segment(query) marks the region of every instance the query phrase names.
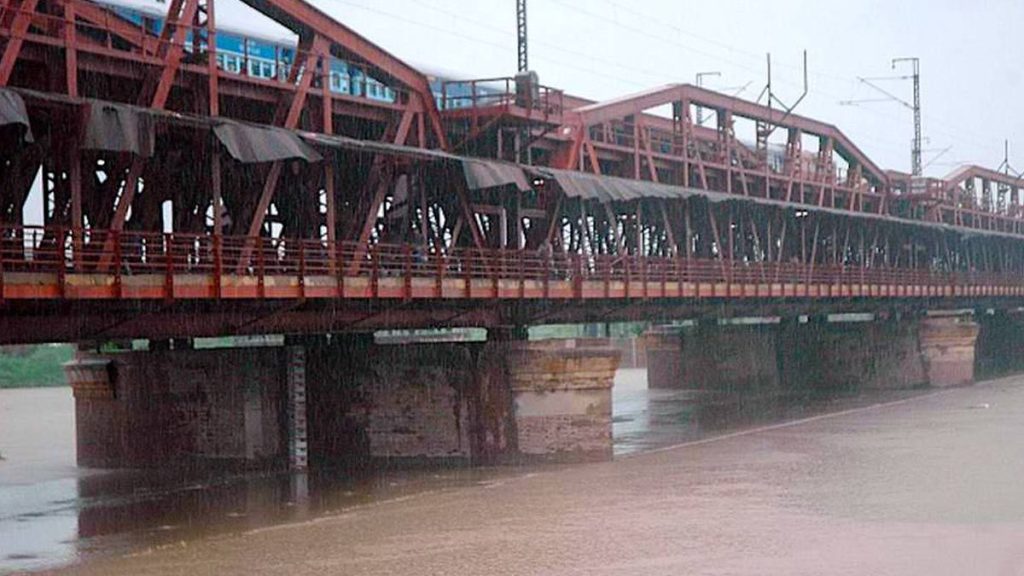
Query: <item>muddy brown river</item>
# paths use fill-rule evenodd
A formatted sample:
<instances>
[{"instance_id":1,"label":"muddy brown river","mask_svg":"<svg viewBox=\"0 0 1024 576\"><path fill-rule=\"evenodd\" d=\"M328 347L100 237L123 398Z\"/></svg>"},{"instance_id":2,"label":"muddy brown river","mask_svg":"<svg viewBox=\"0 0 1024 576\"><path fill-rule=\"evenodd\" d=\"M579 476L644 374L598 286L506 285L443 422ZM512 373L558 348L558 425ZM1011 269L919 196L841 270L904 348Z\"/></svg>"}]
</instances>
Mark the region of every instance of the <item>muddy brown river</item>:
<instances>
[{"instance_id":1,"label":"muddy brown river","mask_svg":"<svg viewBox=\"0 0 1024 576\"><path fill-rule=\"evenodd\" d=\"M734 408L708 407L688 393L644 390L642 372L622 371L615 392L616 460L601 464L470 469L331 471L307 475L235 476L79 470L73 466L73 406L68 389L0 391L0 543L0 573L50 569L87 574L389 574L874 574L1024 574L1024 377L1014 377L938 393L892 393Z\"/></svg>"}]
</instances>

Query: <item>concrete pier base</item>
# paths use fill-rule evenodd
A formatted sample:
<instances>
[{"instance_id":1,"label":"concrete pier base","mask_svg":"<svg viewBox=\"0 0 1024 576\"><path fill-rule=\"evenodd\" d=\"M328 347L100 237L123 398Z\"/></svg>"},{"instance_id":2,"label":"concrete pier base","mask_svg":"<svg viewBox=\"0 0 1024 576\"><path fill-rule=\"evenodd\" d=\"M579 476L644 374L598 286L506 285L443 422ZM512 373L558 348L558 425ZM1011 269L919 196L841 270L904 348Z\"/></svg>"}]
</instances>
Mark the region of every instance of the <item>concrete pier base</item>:
<instances>
[{"instance_id":1,"label":"concrete pier base","mask_svg":"<svg viewBox=\"0 0 1024 576\"><path fill-rule=\"evenodd\" d=\"M568 348L523 343L512 351L509 368L509 381L513 397L517 451L521 456L563 460L597 460L610 458L612 453L612 405L611 391L621 352L610 347L588 348Z\"/></svg>"},{"instance_id":2,"label":"concrete pier base","mask_svg":"<svg viewBox=\"0 0 1024 576\"><path fill-rule=\"evenodd\" d=\"M279 465L285 452L286 436L281 424L285 387L283 348L236 348L219 350L170 350L100 354L81 352L64 368L76 401L77 458L79 465L90 467L148 467L203 464L241 466Z\"/></svg>"},{"instance_id":3,"label":"concrete pier base","mask_svg":"<svg viewBox=\"0 0 1024 576\"><path fill-rule=\"evenodd\" d=\"M611 387L621 352L607 346L593 347L578 343L575 349L500 337L488 342L443 342L379 345L368 334L288 340L286 346L197 350L162 347L152 351L81 354L64 368L75 393L79 463L84 466L123 468L208 464L221 466L301 469L378 460L456 459L479 462L536 457L563 460L605 458L611 455Z\"/></svg>"},{"instance_id":4,"label":"concrete pier base","mask_svg":"<svg viewBox=\"0 0 1024 576\"><path fill-rule=\"evenodd\" d=\"M980 326L973 320L960 317L930 317L922 320L918 337L923 364L928 383L934 387L943 387L958 386L972 383L975 378L975 348Z\"/></svg>"},{"instance_id":5,"label":"concrete pier base","mask_svg":"<svg viewBox=\"0 0 1024 576\"><path fill-rule=\"evenodd\" d=\"M775 326L718 325L709 323L701 323L696 326L671 330L660 329L647 333L648 365L648 384L650 388L699 390L709 392L755 394L772 392L778 388L780 380L778 370Z\"/></svg>"},{"instance_id":6,"label":"concrete pier base","mask_svg":"<svg viewBox=\"0 0 1024 576\"><path fill-rule=\"evenodd\" d=\"M688 389L715 392L739 392L747 396L763 391L794 389L896 389L928 386L943 387L968 384L974 380L975 348L979 332L978 324L964 315L936 316L900 320L832 322L818 318L804 323L791 321L778 324L713 326L704 324L671 332L661 329L648 334L648 381L650 388Z\"/></svg>"},{"instance_id":7,"label":"concrete pier base","mask_svg":"<svg viewBox=\"0 0 1024 576\"><path fill-rule=\"evenodd\" d=\"M646 352L647 376L648 387L652 389L669 389L680 388L684 386L681 379L682 369L682 335L679 329L674 327L654 327L643 335L644 345Z\"/></svg>"},{"instance_id":8,"label":"concrete pier base","mask_svg":"<svg viewBox=\"0 0 1024 576\"><path fill-rule=\"evenodd\" d=\"M975 315L975 320L980 326L975 348L975 360L976 370L982 377L995 376L1024 371L1024 314L1001 311L990 313L984 312Z\"/></svg>"}]
</instances>

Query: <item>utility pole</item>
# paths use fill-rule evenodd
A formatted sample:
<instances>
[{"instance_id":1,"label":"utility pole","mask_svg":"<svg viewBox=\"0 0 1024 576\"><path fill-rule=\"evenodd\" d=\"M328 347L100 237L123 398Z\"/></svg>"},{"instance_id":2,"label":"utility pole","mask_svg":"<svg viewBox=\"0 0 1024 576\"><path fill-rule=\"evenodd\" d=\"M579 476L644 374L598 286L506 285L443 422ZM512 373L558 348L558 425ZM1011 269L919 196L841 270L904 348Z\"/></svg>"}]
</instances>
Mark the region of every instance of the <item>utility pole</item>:
<instances>
[{"instance_id":1,"label":"utility pole","mask_svg":"<svg viewBox=\"0 0 1024 576\"><path fill-rule=\"evenodd\" d=\"M914 124L914 139L912 151L912 175L917 176L923 176L922 155L922 137L921 114L920 91L920 73L919 58L915 57L897 58L892 60L892 68L895 69L898 63L907 62L911 62L913 69L913 102Z\"/></svg>"},{"instance_id":2,"label":"utility pole","mask_svg":"<svg viewBox=\"0 0 1024 576\"><path fill-rule=\"evenodd\" d=\"M528 58L527 24L526 0L517 0L517 25L518 47L518 72L522 73L529 71Z\"/></svg>"},{"instance_id":3,"label":"utility pole","mask_svg":"<svg viewBox=\"0 0 1024 576\"><path fill-rule=\"evenodd\" d=\"M695 79L696 85L698 88L703 87L703 79L706 77L720 77L722 72L716 71L711 72L700 72L696 74ZM703 107L699 106L697 108L697 126L703 126L704 118L704 112Z\"/></svg>"},{"instance_id":4,"label":"utility pole","mask_svg":"<svg viewBox=\"0 0 1024 576\"><path fill-rule=\"evenodd\" d=\"M912 63L914 73L910 76L902 76L867 78L858 77L859 81L885 96L885 98L840 101L839 105L856 105L879 102L896 102L911 110L914 116L914 138L912 144L912 155L911 172L913 176L918 177L923 175L922 155L922 135L920 89L920 73L919 58L915 57L894 58L890 63L894 70L899 63L906 62ZM876 84L875 81L906 80L910 78L913 82L913 102L909 103Z\"/></svg>"}]
</instances>

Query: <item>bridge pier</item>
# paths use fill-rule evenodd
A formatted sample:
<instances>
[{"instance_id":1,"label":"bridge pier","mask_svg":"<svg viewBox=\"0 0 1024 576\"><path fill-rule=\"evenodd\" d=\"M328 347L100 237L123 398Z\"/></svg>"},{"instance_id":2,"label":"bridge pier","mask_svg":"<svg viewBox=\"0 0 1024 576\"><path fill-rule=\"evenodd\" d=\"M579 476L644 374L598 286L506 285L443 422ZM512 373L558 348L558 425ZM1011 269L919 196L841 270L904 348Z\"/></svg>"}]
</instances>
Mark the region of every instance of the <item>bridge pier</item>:
<instances>
[{"instance_id":1,"label":"bridge pier","mask_svg":"<svg viewBox=\"0 0 1024 576\"><path fill-rule=\"evenodd\" d=\"M674 388L710 391L737 392L744 396L776 390L805 390L890 389L927 386L943 387L967 384L973 381L978 324L965 316L935 316L890 320L829 322L826 318L810 318L806 323L787 318L776 324L698 326L671 330L660 328L648 333L648 385L652 388Z\"/></svg>"},{"instance_id":2,"label":"bridge pier","mask_svg":"<svg viewBox=\"0 0 1024 576\"><path fill-rule=\"evenodd\" d=\"M608 460L612 454L612 387L621 352L608 346L606 340L596 340L594 348L577 341L574 347L566 347L559 341L532 343L521 342L510 350L508 371L509 383L512 396L517 451L520 456L533 459L578 460Z\"/></svg>"},{"instance_id":3,"label":"bridge pier","mask_svg":"<svg viewBox=\"0 0 1024 576\"><path fill-rule=\"evenodd\" d=\"M921 322L918 335L921 353L928 384L934 387L946 387L970 384L975 380L976 354L976 345L980 330L979 324L972 319L954 316L926 317Z\"/></svg>"},{"instance_id":4,"label":"bridge pier","mask_svg":"<svg viewBox=\"0 0 1024 576\"><path fill-rule=\"evenodd\" d=\"M749 394L770 393L779 387L775 327L766 325L728 325L704 320L691 327L649 334L648 350L655 349L654 356L648 356L648 381L651 388L683 388L714 392Z\"/></svg>"},{"instance_id":5,"label":"bridge pier","mask_svg":"<svg viewBox=\"0 0 1024 576\"><path fill-rule=\"evenodd\" d=\"M976 348L976 366L980 374L987 376L995 376L1015 372L1024 371L1024 318L1021 314L1004 311L994 311L990 312L982 310L975 314L980 328Z\"/></svg>"},{"instance_id":6,"label":"bridge pier","mask_svg":"<svg viewBox=\"0 0 1024 576\"><path fill-rule=\"evenodd\" d=\"M94 467L141 467L213 465L243 468L305 468L359 463L372 460L403 461L450 459L480 462L528 459L599 459L611 456L611 388L620 353L608 347L568 349L548 343L530 343L507 331L492 331L488 342L428 342L379 345L369 333L287 339L284 346L184 350L161 345L155 350L106 353L82 352L64 368L76 398L79 465Z\"/></svg>"},{"instance_id":7,"label":"bridge pier","mask_svg":"<svg viewBox=\"0 0 1024 576\"><path fill-rule=\"evenodd\" d=\"M611 388L620 353L608 347L567 349L549 344L528 342L521 330L489 330L487 342L420 342L400 344L375 344L369 336L333 338L329 345L309 351L310 458L330 463L354 459L384 459L413 460L447 458L484 462L539 458L566 460L603 458L611 455Z\"/></svg>"},{"instance_id":8,"label":"bridge pier","mask_svg":"<svg viewBox=\"0 0 1024 576\"><path fill-rule=\"evenodd\" d=\"M77 457L79 465L91 467L153 467L171 464L212 464L242 467L273 465L279 462L287 439L280 423L281 410L284 403L284 357L282 348L254 347L202 350L181 350L132 351L105 353L79 351L74 360L65 366L65 372L74 393L76 404Z\"/></svg>"}]
</instances>

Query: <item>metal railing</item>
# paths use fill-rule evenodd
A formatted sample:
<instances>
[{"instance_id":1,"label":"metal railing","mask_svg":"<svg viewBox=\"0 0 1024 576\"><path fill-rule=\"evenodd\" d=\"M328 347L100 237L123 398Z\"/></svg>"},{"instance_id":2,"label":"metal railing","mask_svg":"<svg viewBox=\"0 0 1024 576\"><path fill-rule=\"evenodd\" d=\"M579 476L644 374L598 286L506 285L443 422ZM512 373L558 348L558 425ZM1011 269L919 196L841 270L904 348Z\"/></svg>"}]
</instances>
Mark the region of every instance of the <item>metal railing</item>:
<instances>
[{"instance_id":1,"label":"metal railing","mask_svg":"<svg viewBox=\"0 0 1024 576\"><path fill-rule=\"evenodd\" d=\"M1016 273L953 271L849 265L840 266L792 262L775 262L676 257L594 254L465 248L437 250L412 245L331 243L317 239L260 238L172 233L120 232L34 227L0 226L0 291L20 273L50 276L31 282L58 286L61 295L71 275L100 275L111 278L117 287L132 277L160 276L168 287L184 275L204 276L218 288L230 279L257 279L260 286L270 277L297 278L300 286L315 277L334 278L338 288L351 278L368 279L372 295L378 295L378 286L389 279L400 288L402 297L413 298L412 282L430 278L438 288L420 297L462 297L465 293L447 296L440 286L447 279L462 280L468 287L473 281L490 281L496 298L500 282L519 286L518 297L527 297L526 285L532 286L532 297L547 297L555 285L581 297L586 285L609 296L645 297L670 295L664 286L675 284L677 296L681 284L727 286L724 295L732 295L729 285L749 286L756 297L770 285L790 285L818 286L814 295L852 294L852 287L872 285L896 289L880 295L899 294L902 287L950 289L952 294L966 294L971 287L1004 289L993 293L1024 295L1024 275Z\"/></svg>"},{"instance_id":2,"label":"metal railing","mask_svg":"<svg viewBox=\"0 0 1024 576\"><path fill-rule=\"evenodd\" d=\"M521 90L515 78L504 77L461 81L444 81L441 87L441 101L443 110L454 110L499 107L517 107L541 112L547 115L560 115L564 108L564 91L543 85Z\"/></svg>"}]
</instances>

